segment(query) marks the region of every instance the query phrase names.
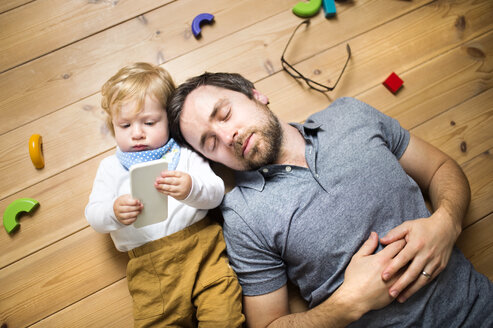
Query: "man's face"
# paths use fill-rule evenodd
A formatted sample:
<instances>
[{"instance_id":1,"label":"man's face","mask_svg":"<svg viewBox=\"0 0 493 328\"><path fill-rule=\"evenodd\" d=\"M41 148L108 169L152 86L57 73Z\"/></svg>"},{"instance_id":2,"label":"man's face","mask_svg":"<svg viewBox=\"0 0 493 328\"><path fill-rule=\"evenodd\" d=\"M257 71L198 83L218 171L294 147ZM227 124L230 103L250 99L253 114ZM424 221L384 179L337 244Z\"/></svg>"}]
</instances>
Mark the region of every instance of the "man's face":
<instances>
[{"instance_id":1,"label":"man's face","mask_svg":"<svg viewBox=\"0 0 493 328\"><path fill-rule=\"evenodd\" d=\"M266 106L267 99L257 91L253 92L256 100L251 100L245 94L213 86L201 86L190 93L185 100L180 119L180 128L185 139L194 149L213 161L221 163L235 170L251 170L267 164L273 163L278 157L282 141L282 128L277 118Z\"/></svg>"}]
</instances>

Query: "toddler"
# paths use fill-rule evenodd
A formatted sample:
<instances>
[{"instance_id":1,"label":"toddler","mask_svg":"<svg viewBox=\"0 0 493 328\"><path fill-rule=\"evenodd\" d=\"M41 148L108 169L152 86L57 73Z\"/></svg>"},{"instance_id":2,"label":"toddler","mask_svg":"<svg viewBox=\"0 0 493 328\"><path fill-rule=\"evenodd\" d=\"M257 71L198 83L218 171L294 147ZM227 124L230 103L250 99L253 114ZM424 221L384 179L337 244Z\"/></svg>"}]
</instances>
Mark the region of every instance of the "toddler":
<instances>
[{"instance_id":1,"label":"toddler","mask_svg":"<svg viewBox=\"0 0 493 328\"><path fill-rule=\"evenodd\" d=\"M165 106L168 98L174 90L175 86L168 72L161 68L147 63L135 63L121 69L103 85L101 105L107 115L107 125L114 136L117 146L116 153L102 160L98 169L85 214L90 225L98 232L109 233L118 251L128 252L130 259L127 266L128 287L133 300L135 327L180 327L240 327L244 320L241 310L241 290L235 274L229 265L225 252L225 244L220 225L207 217L207 210L218 206L223 198L224 182L214 174L209 165L202 157L187 148L178 146L169 135L168 122ZM163 171L156 179L154 186L160 192L168 196L168 218L161 222L137 228L133 225L143 208L142 201L130 197L129 169L134 163L165 158L169 162L167 171Z\"/></svg>"}]
</instances>

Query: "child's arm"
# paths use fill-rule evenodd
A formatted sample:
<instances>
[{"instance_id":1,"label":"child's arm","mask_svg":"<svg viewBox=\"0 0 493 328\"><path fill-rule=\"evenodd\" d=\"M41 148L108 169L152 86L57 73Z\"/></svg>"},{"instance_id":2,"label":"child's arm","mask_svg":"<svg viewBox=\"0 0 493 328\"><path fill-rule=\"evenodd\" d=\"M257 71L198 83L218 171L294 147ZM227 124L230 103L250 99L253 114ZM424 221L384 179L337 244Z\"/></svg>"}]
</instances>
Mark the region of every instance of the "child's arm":
<instances>
[{"instance_id":1,"label":"child's arm","mask_svg":"<svg viewBox=\"0 0 493 328\"><path fill-rule=\"evenodd\" d=\"M188 173L180 171L163 171L160 177L156 179L155 187L159 191L167 195L171 196L185 204L200 209L211 209L217 207L221 202L224 195L224 183L221 178L214 174L207 161L195 153L183 147L181 156L187 156L179 161L186 160L186 167L179 167L187 170Z\"/></svg>"},{"instance_id":2,"label":"child's arm","mask_svg":"<svg viewBox=\"0 0 493 328\"><path fill-rule=\"evenodd\" d=\"M114 172L116 171L110 158L108 158L103 160L100 164L93 184L93 188L89 198L89 202L85 209L85 215L88 222L92 227L92 228L101 233L108 233L120 229L125 226L117 218L115 214L114 206L118 197L117 192L120 176Z\"/></svg>"}]
</instances>

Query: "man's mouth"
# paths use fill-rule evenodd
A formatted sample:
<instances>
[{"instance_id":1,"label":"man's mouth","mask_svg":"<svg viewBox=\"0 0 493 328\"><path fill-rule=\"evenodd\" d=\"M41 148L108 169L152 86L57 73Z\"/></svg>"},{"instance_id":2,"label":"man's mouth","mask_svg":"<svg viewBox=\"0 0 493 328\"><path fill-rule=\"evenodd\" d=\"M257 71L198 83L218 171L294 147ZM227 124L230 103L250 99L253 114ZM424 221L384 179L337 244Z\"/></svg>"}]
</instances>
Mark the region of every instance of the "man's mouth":
<instances>
[{"instance_id":1,"label":"man's mouth","mask_svg":"<svg viewBox=\"0 0 493 328\"><path fill-rule=\"evenodd\" d=\"M251 137L253 136L253 134L252 132L244 141L242 147L242 156L245 157L245 155L249 152L250 148L249 146Z\"/></svg>"}]
</instances>

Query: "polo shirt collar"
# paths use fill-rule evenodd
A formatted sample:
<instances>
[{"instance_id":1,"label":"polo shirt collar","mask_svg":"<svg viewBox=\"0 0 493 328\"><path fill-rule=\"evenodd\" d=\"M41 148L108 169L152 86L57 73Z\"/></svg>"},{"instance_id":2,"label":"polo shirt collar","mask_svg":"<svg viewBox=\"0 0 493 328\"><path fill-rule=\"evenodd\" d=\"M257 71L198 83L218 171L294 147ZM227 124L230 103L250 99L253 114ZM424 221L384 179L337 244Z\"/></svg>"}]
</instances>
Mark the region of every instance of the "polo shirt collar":
<instances>
[{"instance_id":1,"label":"polo shirt collar","mask_svg":"<svg viewBox=\"0 0 493 328\"><path fill-rule=\"evenodd\" d=\"M288 123L292 126L298 129L305 139L307 139L307 135L309 131L318 130L322 125L322 123L315 122L311 121L307 122L303 123L305 124L295 123Z\"/></svg>"}]
</instances>

